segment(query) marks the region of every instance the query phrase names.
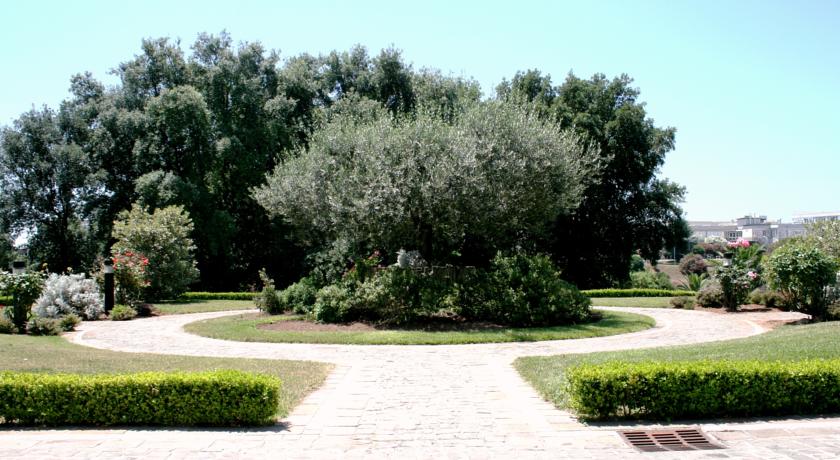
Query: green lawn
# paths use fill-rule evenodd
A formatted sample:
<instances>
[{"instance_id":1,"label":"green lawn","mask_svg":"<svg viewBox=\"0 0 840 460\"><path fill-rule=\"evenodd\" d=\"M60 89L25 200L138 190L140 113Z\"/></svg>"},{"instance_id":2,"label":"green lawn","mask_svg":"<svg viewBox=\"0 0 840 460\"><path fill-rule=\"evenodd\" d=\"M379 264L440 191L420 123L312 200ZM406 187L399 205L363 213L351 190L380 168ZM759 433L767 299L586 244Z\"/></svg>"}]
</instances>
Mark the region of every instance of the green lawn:
<instances>
[{"instance_id":1,"label":"green lawn","mask_svg":"<svg viewBox=\"0 0 840 460\"><path fill-rule=\"evenodd\" d=\"M200 371L220 369L233 369L266 374L278 377L282 380L281 399L278 408L278 416L284 416L306 395L321 385L332 368L331 364L301 361L191 357L113 352L75 345L60 337L40 337L13 335L0 335L0 369L10 371L95 374L100 373L127 373L149 371Z\"/></svg>"},{"instance_id":2,"label":"green lawn","mask_svg":"<svg viewBox=\"0 0 840 460\"><path fill-rule=\"evenodd\" d=\"M813 358L840 358L840 321L807 325L794 325L784 326L768 333L748 338L700 345L695 345L615 352L518 358L514 365L524 378L533 385L544 398L561 408L567 408L567 396L564 390L565 380L564 372L571 366L584 363L599 363L610 361L638 362L643 361L669 361L730 360L792 361Z\"/></svg>"},{"instance_id":3,"label":"green lawn","mask_svg":"<svg viewBox=\"0 0 840 460\"><path fill-rule=\"evenodd\" d=\"M554 340L594 337L639 331L653 326L655 321L651 317L622 312L604 312L604 318L598 322L575 325L538 328L514 328L435 332L416 330L338 331L281 331L257 329L256 325L279 321L301 320L299 317L279 316L267 316L259 314L236 315L188 324L185 328L188 332L204 336L228 340L260 342L326 343L331 344L420 344L429 345Z\"/></svg>"},{"instance_id":4,"label":"green lawn","mask_svg":"<svg viewBox=\"0 0 840 460\"><path fill-rule=\"evenodd\" d=\"M246 310L256 308L253 301L239 300L193 300L187 303L171 302L166 302L153 304L161 315L183 314L237 310Z\"/></svg>"},{"instance_id":5,"label":"green lawn","mask_svg":"<svg viewBox=\"0 0 840 460\"><path fill-rule=\"evenodd\" d=\"M659 308L670 308L671 306L669 302L674 297L603 297L599 298L591 298L592 306L630 307Z\"/></svg>"}]
</instances>

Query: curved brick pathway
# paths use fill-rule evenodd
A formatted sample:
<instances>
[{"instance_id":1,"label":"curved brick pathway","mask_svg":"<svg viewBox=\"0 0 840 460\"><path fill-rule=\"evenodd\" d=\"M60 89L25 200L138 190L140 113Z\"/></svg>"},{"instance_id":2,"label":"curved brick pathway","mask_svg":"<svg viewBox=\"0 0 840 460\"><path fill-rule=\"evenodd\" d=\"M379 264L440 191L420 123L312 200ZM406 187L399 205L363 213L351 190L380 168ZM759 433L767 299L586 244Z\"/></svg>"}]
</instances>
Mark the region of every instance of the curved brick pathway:
<instances>
[{"instance_id":1,"label":"curved brick pathway","mask_svg":"<svg viewBox=\"0 0 840 460\"><path fill-rule=\"evenodd\" d=\"M743 337L763 332L756 320L794 318L790 313L724 315L695 311L624 308L656 318L657 326L643 332L608 337L548 342L438 346L362 346L252 343L223 341L190 335L181 330L185 323L242 312L224 312L160 317L126 322L84 323L79 332L70 337L75 343L119 351L208 356L314 360L335 363L336 368L322 388L308 396L280 426L253 430L25 430L0 432L0 457L54 457L231 458L496 458L614 458L645 457L653 454L638 454L620 441L613 426L586 427L541 399L517 374L510 364L517 356L577 353L696 343ZM654 454L660 458L788 458L832 458L840 453L840 419L801 420L703 426L730 448L721 451Z\"/></svg>"}]
</instances>

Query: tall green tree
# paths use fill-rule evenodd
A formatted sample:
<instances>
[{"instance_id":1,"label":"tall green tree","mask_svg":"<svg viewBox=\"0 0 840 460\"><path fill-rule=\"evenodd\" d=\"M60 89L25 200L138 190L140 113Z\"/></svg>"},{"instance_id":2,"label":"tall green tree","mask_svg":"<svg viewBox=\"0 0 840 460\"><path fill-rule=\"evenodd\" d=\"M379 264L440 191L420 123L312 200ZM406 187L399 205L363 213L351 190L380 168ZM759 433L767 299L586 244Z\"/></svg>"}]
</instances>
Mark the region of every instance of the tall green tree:
<instances>
[{"instance_id":1,"label":"tall green tree","mask_svg":"<svg viewBox=\"0 0 840 460\"><path fill-rule=\"evenodd\" d=\"M552 252L566 277L581 286L592 287L607 286L627 279L630 256L638 249L644 257L654 259L667 240L672 239L683 228L680 204L685 190L673 183L659 179L656 174L666 155L674 146L675 129L657 127L647 115L644 104L638 100L639 92L626 75L610 79L599 73L589 79L582 79L570 74L561 85L553 86L550 76L532 71L517 73L512 80L503 82L496 90L499 98L532 105L541 116L555 120L562 126L576 131L599 146L603 164L598 181L590 184L584 194L584 199L575 213L558 218Z\"/></svg>"},{"instance_id":2,"label":"tall green tree","mask_svg":"<svg viewBox=\"0 0 840 460\"><path fill-rule=\"evenodd\" d=\"M70 142L60 128L55 112L45 108L24 113L11 127L0 130L0 216L3 226L13 235L30 234L30 254L35 260L49 264L50 270L81 269L92 259L95 250L92 246L88 222L90 211L88 204L101 193L100 178L87 153L77 144Z\"/></svg>"}]
</instances>

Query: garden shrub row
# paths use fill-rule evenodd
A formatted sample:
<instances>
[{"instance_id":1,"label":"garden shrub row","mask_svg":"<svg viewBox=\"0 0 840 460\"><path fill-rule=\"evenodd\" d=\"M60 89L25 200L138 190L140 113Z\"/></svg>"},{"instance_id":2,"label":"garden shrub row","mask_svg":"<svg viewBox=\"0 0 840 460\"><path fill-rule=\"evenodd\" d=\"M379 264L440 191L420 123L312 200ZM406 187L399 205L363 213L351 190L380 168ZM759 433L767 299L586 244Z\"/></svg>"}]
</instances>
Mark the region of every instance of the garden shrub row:
<instances>
[{"instance_id":1,"label":"garden shrub row","mask_svg":"<svg viewBox=\"0 0 840 460\"><path fill-rule=\"evenodd\" d=\"M590 298L609 297L664 297L691 296L695 295L695 291L683 290L649 289L594 289L590 290L584 290L580 292Z\"/></svg>"},{"instance_id":2,"label":"garden shrub row","mask_svg":"<svg viewBox=\"0 0 840 460\"><path fill-rule=\"evenodd\" d=\"M272 423L277 410L281 384L279 380L272 377L235 371L215 371L199 373L147 373L111 375L40 374L0 372L0 417L5 424L42 425L147 425L180 426L206 425L215 426L265 425Z\"/></svg>"},{"instance_id":3,"label":"garden shrub row","mask_svg":"<svg viewBox=\"0 0 840 460\"><path fill-rule=\"evenodd\" d=\"M597 365L584 365L572 368L567 375L571 406L582 416L592 418L638 418L655 419L696 418L734 416L767 416L791 414L815 414L840 412L840 359L828 360L807 360L795 362L736 361L664 362L633 363L614 362Z\"/></svg>"},{"instance_id":4,"label":"garden shrub row","mask_svg":"<svg viewBox=\"0 0 840 460\"><path fill-rule=\"evenodd\" d=\"M206 300L245 300L249 301L253 300L256 293L252 292L188 292L181 295L178 300L181 301Z\"/></svg>"},{"instance_id":5,"label":"garden shrub row","mask_svg":"<svg viewBox=\"0 0 840 460\"><path fill-rule=\"evenodd\" d=\"M10 296L4 296L0 295L0 305L11 305L13 302L13 298Z\"/></svg>"}]
</instances>

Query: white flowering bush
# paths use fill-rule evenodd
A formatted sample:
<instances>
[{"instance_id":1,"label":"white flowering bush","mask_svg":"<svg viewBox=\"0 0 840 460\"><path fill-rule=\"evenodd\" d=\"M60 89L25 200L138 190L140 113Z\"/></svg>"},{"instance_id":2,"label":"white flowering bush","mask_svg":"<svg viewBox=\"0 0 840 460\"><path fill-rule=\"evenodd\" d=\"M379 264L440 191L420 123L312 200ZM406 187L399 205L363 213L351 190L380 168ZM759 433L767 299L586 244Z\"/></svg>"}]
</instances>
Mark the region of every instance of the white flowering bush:
<instances>
[{"instance_id":1,"label":"white flowering bush","mask_svg":"<svg viewBox=\"0 0 840 460\"><path fill-rule=\"evenodd\" d=\"M37 316L49 318L58 318L72 313L89 320L96 320L104 311L103 296L94 280L85 278L85 274L73 274L67 275L51 274L47 279L40 297L36 301L32 311Z\"/></svg>"}]
</instances>

